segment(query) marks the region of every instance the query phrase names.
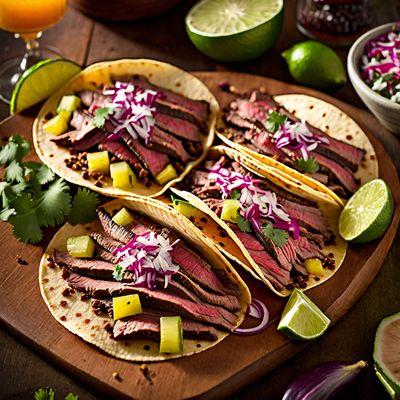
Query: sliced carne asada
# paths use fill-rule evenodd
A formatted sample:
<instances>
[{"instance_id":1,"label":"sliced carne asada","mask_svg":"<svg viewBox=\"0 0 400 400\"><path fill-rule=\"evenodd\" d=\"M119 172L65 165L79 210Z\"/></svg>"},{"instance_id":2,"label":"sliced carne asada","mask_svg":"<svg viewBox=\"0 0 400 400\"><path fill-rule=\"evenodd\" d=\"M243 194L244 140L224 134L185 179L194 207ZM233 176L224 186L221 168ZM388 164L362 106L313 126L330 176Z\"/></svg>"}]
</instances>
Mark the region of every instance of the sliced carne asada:
<instances>
[{"instance_id":1,"label":"sliced carne asada","mask_svg":"<svg viewBox=\"0 0 400 400\"><path fill-rule=\"evenodd\" d=\"M229 331L233 330L236 318L235 315L224 309L202 303L195 303L175 295L162 290L152 290L140 287L136 287L128 283L100 280L82 276L73 272L63 274L65 281L69 286L78 291L86 293L91 297L98 298L107 298L129 294L139 294L143 305L147 307L168 310L177 312L183 316L202 322L209 323Z\"/></svg>"},{"instance_id":2,"label":"sliced carne asada","mask_svg":"<svg viewBox=\"0 0 400 400\"><path fill-rule=\"evenodd\" d=\"M155 115L155 120L156 126L165 131L173 135L190 141L197 142L203 142L203 136L198 126L184 119L179 118L160 113Z\"/></svg>"},{"instance_id":3,"label":"sliced carne asada","mask_svg":"<svg viewBox=\"0 0 400 400\"><path fill-rule=\"evenodd\" d=\"M153 310L153 312L149 313L148 312L130 317L129 319L117 320L114 325L113 332L113 337L115 340L138 339L150 339L156 341L160 341L160 317L164 315L156 310ZM189 339L204 340L215 341L217 338L217 332L212 326L206 325L199 322L183 318L182 321L183 337Z\"/></svg>"},{"instance_id":4,"label":"sliced carne asada","mask_svg":"<svg viewBox=\"0 0 400 400\"><path fill-rule=\"evenodd\" d=\"M150 143L149 148L168 154L176 158L186 164L192 158L186 151L182 144L182 142L173 136L155 126L150 137Z\"/></svg>"},{"instance_id":5,"label":"sliced carne asada","mask_svg":"<svg viewBox=\"0 0 400 400\"><path fill-rule=\"evenodd\" d=\"M78 151L83 151L88 150L95 146L99 145L105 138L104 132L96 127L91 126L91 127L73 131L68 132L58 136L50 140L59 145L65 147L72 147Z\"/></svg>"},{"instance_id":6,"label":"sliced carne asada","mask_svg":"<svg viewBox=\"0 0 400 400\"><path fill-rule=\"evenodd\" d=\"M111 238L123 243L126 244L134 238L134 233L122 226L117 224L112 220L110 216L104 209L100 208L96 210L101 224L104 230Z\"/></svg>"},{"instance_id":7,"label":"sliced carne asada","mask_svg":"<svg viewBox=\"0 0 400 400\"><path fill-rule=\"evenodd\" d=\"M108 101L107 96L105 96L101 90L84 90L80 92L79 91L78 95L81 99L83 104L87 107L90 108L91 106L95 106L100 108L105 106Z\"/></svg>"},{"instance_id":8,"label":"sliced carne asada","mask_svg":"<svg viewBox=\"0 0 400 400\"><path fill-rule=\"evenodd\" d=\"M169 164L169 159L167 155L163 153L149 149L142 144L138 139L133 139L127 131L124 131L121 136L123 140L128 147L141 161L154 178Z\"/></svg>"},{"instance_id":9,"label":"sliced carne asada","mask_svg":"<svg viewBox=\"0 0 400 400\"><path fill-rule=\"evenodd\" d=\"M69 123L71 126L77 130L81 130L93 125L92 122L92 117L88 112L80 110L76 110L72 112L72 117Z\"/></svg>"},{"instance_id":10,"label":"sliced carne asada","mask_svg":"<svg viewBox=\"0 0 400 400\"><path fill-rule=\"evenodd\" d=\"M107 140L102 142L99 146L99 150L105 150L120 160L128 162L135 171L139 171L143 168L141 162L137 156L133 152L128 149L126 145L125 145L119 141L109 141Z\"/></svg>"}]
</instances>

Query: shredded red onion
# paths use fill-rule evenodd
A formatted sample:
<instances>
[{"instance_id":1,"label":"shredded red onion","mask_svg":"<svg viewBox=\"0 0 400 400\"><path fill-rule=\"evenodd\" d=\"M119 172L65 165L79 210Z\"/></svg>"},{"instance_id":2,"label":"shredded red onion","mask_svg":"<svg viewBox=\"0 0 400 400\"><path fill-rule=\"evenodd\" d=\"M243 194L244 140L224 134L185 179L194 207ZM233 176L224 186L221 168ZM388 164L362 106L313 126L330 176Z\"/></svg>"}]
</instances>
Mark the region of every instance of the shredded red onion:
<instances>
[{"instance_id":1,"label":"shredded red onion","mask_svg":"<svg viewBox=\"0 0 400 400\"><path fill-rule=\"evenodd\" d=\"M150 139L155 123L156 108L154 104L157 98L161 96L161 93L156 91L142 88L129 83L117 81L114 87L105 89L102 94L110 97L110 102L106 105L112 108L113 112L109 119L114 126L113 133L107 138L110 140L117 140L124 129L135 139L141 137L147 144Z\"/></svg>"},{"instance_id":2,"label":"shredded red onion","mask_svg":"<svg viewBox=\"0 0 400 400\"><path fill-rule=\"evenodd\" d=\"M250 328L238 328L234 330L234 333L241 335L248 335L260 333L261 331L265 330L268 325L269 319L269 311L264 303L257 299L253 298L251 303L248 308L247 313L246 314L262 320L257 326Z\"/></svg>"},{"instance_id":3,"label":"shredded red onion","mask_svg":"<svg viewBox=\"0 0 400 400\"><path fill-rule=\"evenodd\" d=\"M222 198L227 199L234 190L238 190L242 193L239 200L240 204L240 212L243 218L249 221L254 229L258 232L262 231L261 223L261 219L267 219L272 220L275 224L280 223L281 228L293 232L293 236L296 240L299 236L299 230L297 221L289 216L278 202L275 193L265 190L260 189L258 186L260 179L254 179L249 175L243 175L237 172L223 168L221 164L217 163L212 167L208 176L209 180L215 180L222 190Z\"/></svg>"},{"instance_id":4,"label":"shredded red onion","mask_svg":"<svg viewBox=\"0 0 400 400\"><path fill-rule=\"evenodd\" d=\"M360 66L362 79L376 92L393 101L400 103L400 23L396 23L393 27L392 31L380 35L369 41L365 47L365 51L362 57Z\"/></svg>"},{"instance_id":5,"label":"shredded red onion","mask_svg":"<svg viewBox=\"0 0 400 400\"><path fill-rule=\"evenodd\" d=\"M128 270L133 273L135 278L133 286L146 287L150 289L155 289L157 275L164 278L164 289L168 286L170 276L176 273L180 269L178 265L173 264L170 252L179 239L171 244L168 239L154 232L149 232L142 235L134 235L133 239L125 245L116 249L113 253L118 259L118 266L122 269L118 276L113 275L116 280L121 280L123 276L124 272Z\"/></svg>"},{"instance_id":6,"label":"shredded red onion","mask_svg":"<svg viewBox=\"0 0 400 400\"><path fill-rule=\"evenodd\" d=\"M320 143L329 144L329 141L326 137L312 133L308 128L306 123L302 120L301 122L294 122L288 121L284 122L273 136L273 142L278 150L279 149L284 147L293 150L300 150L301 153L304 160L308 160L309 156L309 152L314 151Z\"/></svg>"}]
</instances>

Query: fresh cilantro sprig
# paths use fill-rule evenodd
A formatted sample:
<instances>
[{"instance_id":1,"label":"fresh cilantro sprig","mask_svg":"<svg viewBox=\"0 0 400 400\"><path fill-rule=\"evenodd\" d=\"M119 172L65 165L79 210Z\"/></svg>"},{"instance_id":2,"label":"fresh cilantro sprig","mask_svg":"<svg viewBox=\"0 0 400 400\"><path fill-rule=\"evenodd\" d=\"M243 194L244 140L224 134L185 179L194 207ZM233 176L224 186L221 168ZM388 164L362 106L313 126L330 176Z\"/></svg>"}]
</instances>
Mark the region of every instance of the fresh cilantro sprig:
<instances>
[{"instance_id":1,"label":"fresh cilantro sprig","mask_svg":"<svg viewBox=\"0 0 400 400\"><path fill-rule=\"evenodd\" d=\"M242 215L239 214L236 221L239 228L242 232L246 232L248 233L252 232L251 225L249 221L245 219Z\"/></svg>"},{"instance_id":2,"label":"fresh cilantro sprig","mask_svg":"<svg viewBox=\"0 0 400 400\"><path fill-rule=\"evenodd\" d=\"M267 223L262 226L262 231L265 236L270 239L274 242L276 246L281 247L282 247L286 244L289 237L288 232L282 229L275 229L272 224L273 223Z\"/></svg>"},{"instance_id":3,"label":"fresh cilantro sprig","mask_svg":"<svg viewBox=\"0 0 400 400\"><path fill-rule=\"evenodd\" d=\"M110 115L115 111L112 107L103 107L101 108L97 108L94 113L93 124L98 128L103 128L107 118Z\"/></svg>"},{"instance_id":4,"label":"fresh cilantro sprig","mask_svg":"<svg viewBox=\"0 0 400 400\"><path fill-rule=\"evenodd\" d=\"M315 159L314 157L311 157L306 160L303 158L296 159L293 163L294 166L298 169L304 172L311 173L311 174L316 173L319 169L319 165Z\"/></svg>"},{"instance_id":5,"label":"fresh cilantro sprig","mask_svg":"<svg viewBox=\"0 0 400 400\"><path fill-rule=\"evenodd\" d=\"M47 389L40 388L35 392L34 397L35 400L55 400L55 393L54 389L50 388L45 388ZM68 393L65 398L64 400L79 400L79 396L72 393Z\"/></svg>"},{"instance_id":6,"label":"fresh cilantro sprig","mask_svg":"<svg viewBox=\"0 0 400 400\"><path fill-rule=\"evenodd\" d=\"M238 190L233 190L230 194L230 199L237 200L239 200L241 196L241 192Z\"/></svg>"},{"instance_id":7,"label":"fresh cilantro sprig","mask_svg":"<svg viewBox=\"0 0 400 400\"><path fill-rule=\"evenodd\" d=\"M42 228L55 226L63 223L66 219L73 224L85 223L95 218L95 210L99 201L97 194L86 189L79 188L74 196L75 187L69 185L50 170L46 165L34 162L23 162L23 157L30 151L30 142L20 136L11 136L8 143L0 149L0 159L5 167L2 182L0 182L0 196L1 202L0 219L9 222L13 227L13 232L16 237L26 243L38 243L42 238Z\"/></svg>"},{"instance_id":8,"label":"fresh cilantro sprig","mask_svg":"<svg viewBox=\"0 0 400 400\"><path fill-rule=\"evenodd\" d=\"M273 133L277 132L282 124L283 124L287 121L287 117L275 111L272 111L268 116L265 126L266 125L267 130Z\"/></svg>"}]
</instances>

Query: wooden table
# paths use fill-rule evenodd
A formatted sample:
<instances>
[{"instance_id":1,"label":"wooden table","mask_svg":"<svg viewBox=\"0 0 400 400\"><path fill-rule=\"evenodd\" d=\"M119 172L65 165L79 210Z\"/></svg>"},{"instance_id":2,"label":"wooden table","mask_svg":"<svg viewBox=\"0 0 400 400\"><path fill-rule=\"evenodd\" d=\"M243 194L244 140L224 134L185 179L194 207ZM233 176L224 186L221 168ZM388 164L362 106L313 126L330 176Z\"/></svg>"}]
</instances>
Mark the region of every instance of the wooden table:
<instances>
[{"instance_id":1,"label":"wooden table","mask_svg":"<svg viewBox=\"0 0 400 400\"><path fill-rule=\"evenodd\" d=\"M184 18L193 1L187 1L164 15L151 20L127 23L104 23L92 20L71 8L61 23L44 34L42 44L59 48L65 57L84 65L103 60L127 57L145 57L166 61L188 70L231 70L258 74L289 82L293 82L279 53L304 38L295 27L295 0L286 0L283 30L275 47L260 59L253 62L234 65L223 65L206 58L191 45L185 33ZM379 321L387 315L400 311L400 269L397 262L400 257L400 234L395 241L380 272L361 300L333 327L323 337L311 344L302 352L266 376L260 376L258 381L236 393L235 399L245 400L266 398L272 400L281 398L285 385L303 370L320 362L334 360L368 360L372 366L372 357L374 334ZM62 371L55 370L50 360L43 360L28 348L19 343L4 330L0 330L0 399L32 399L36 388L50 386L57 390L57 398L61 398L71 391L86 400L101 398L101 393L96 393L96 388L85 388ZM341 399L363 400L387 398L385 392L370 367L351 388L342 395ZM376 0L376 24L400 18L400 2L396 0L381 2ZM23 50L22 44L14 40L10 34L0 31L0 61ZM379 137L392 157L398 170L400 170L400 141L389 134ZM331 94L340 99L357 106L364 107L349 83ZM0 103L0 119L8 116L8 106ZM347 53L346 49L338 49L339 54L344 61Z\"/></svg>"}]
</instances>

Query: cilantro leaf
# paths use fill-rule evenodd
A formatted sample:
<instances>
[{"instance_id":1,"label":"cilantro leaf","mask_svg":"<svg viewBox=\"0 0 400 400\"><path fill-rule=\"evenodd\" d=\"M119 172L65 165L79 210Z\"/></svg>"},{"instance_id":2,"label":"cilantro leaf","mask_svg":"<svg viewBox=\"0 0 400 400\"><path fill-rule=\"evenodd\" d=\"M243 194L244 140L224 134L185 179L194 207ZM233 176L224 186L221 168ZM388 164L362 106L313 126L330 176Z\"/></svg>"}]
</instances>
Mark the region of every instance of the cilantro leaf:
<instances>
[{"instance_id":1,"label":"cilantro leaf","mask_svg":"<svg viewBox=\"0 0 400 400\"><path fill-rule=\"evenodd\" d=\"M18 183L13 185L9 187L14 195L16 196L20 196L28 187L28 184L24 181L25 182Z\"/></svg>"},{"instance_id":2,"label":"cilantro leaf","mask_svg":"<svg viewBox=\"0 0 400 400\"><path fill-rule=\"evenodd\" d=\"M78 190L74 197L72 201L72 207L70 212L68 216L68 221L72 224L86 223L91 221L96 218L96 209L99 203L99 199L97 193L85 188L78 188Z\"/></svg>"},{"instance_id":3,"label":"cilantro leaf","mask_svg":"<svg viewBox=\"0 0 400 400\"><path fill-rule=\"evenodd\" d=\"M249 221L245 219L239 214L236 221L240 230L243 232L248 232L248 233L252 231L250 222Z\"/></svg>"},{"instance_id":4,"label":"cilantro leaf","mask_svg":"<svg viewBox=\"0 0 400 400\"><path fill-rule=\"evenodd\" d=\"M54 172L44 164L42 164L37 171L36 176L36 178L39 184L44 185L54 180L55 176Z\"/></svg>"},{"instance_id":5,"label":"cilantro leaf","mask_svg":"<svg viewBox=\"0 0 400 400\"><path fill-rule=\"evenodd\" d=\"M79 396L77 395L71 394L73 393L68 393L66 397L65 396L65 400L79 400Z\"/></svg>"},{"instance_id":6,"label":"cilantro leaf","mask_svg":"<svg viewBox=\"0 0 400 400\"><path fill-rule=\"evenodd\" d=\"M265 124L267 130L273 133L277 132L282 124L283 124L287 121L287 117L275 111L272 111L268 116L267 120Z\"/></svg>"},{"instance_id":7,"label":"cilantro leaf","mask_svg":"<svg viewBox=\"0 0 400 400\"><path fill-rule=\"evenodd\" d=\"M305 158L300 158L294 161L294 166L298 169L304 172L311 173L311 174L317 172L319 169L319 165L315 159L314 157L311 157L307 160L303 159Z\"/></svg>"},{"instance_id":8,"label":"cilantro leaf","mask_svg":"<svg viewBox=\"0 0 400 400\"><path fill-rule=\"evenodd\" d=\"M10 184L7 182L0 182L0 193L2 201L2 206L3 208L7 208L8 207L10 203L15 197L11 188Z\"/></svg>"},{"instance_id":9,"label":"cilantro leaf","mask_svg":"<svg viewBox=\"0 0 400 400\"><path fill-rule=\"evenodd\" d=\"M284 230L280 229L274 229L272 223L268 223L263 225L262 230L263 234L274 242L276 246L281 247L282 247L286 244L289 237L288 232Z\"/></svg>"},{"instance_id":10,"label":"cilantro leaf","mask_svg":"<svg viewBox=\"0 0 400 400\"><path fill-rule=\"evenodd\" d=\"M114 109L111 107L103 107L101 108L97 108L94 113L93 124L98 128L103 128L106 120L109 115L113 113Z\"/></svg>"},{"instance_id":11,"label":"cilantro leaf","mask_svg":"<svg viewBox=\"0 0 400 400\"><path fill-rule=\"evenodd\" d=\"M20 182L24 182L24 171L20 164L15 160L13 160L8 166L5 170L4 176L7 181L10 182L15 181Z\"/></svg>"},{"instance_id":12,"label":"cilantro leaf","mask_svg":"<svg viewBox=\"0 0 400 400\"><path fill-rule=\"evenodd\" d=\"M18 135L13 135L9 140L7 144L1 148L0 153L0 164L7 164L13 161L20 161L30 150L30 142L22 137Z\"/></svg>"},{"instance_id":13,"label":"cilantro leaf","mask_svg":"<svg viewBox=\"0 0 400 400\"><path fill-rule=\"evenodd\" d=\"M14 200L12 204L15 209L15 215L9 216L9 221L12 225L14 235L19 239L27 243L38 243L42 238L42 232L40 228L38 208L37 200L32 200L27 193L23 193L22 195Z\"/></svg>"},{"instance_id":14,"label":"cilantro leaf","mask_svg":"<svg viewBox=\"0 0 400 400\"><path fill-rule=\"evenodd\" d=\"M50 185L49 189L43 192L39 199L39 203L38 210L41 217L40 221L40 225L45 227L54 226L63 222L66 215L68 215L71 209L71 196L69 193L69 187L62 178L60 178Z\"/></svg>"},{"instance_id":15,"label":"cilantro leaf","mask_svg":"<svg viewBox=\"0 0 400 400\"><path fill-rule=\"evenodd\" d=\"M41 388L37 391L35 392L34 397L35 400L54 400L55 392L52 388L49 388L45 389Z\"/></svg>"},{"instance_id":16,"label":"cilantro leaf","mask_svg":"<svg viewBox=\"0 0 400 400\"><path fill-rule=\"evenodd\" d=\"M11 215L15 215L15 209L11 208L4 208L0 213L0 220L4 221L8 221L8 220Z\"/></svg>"},{"instance_id":17,"label":"cilantro leaf","mask_svg":"<svg viewBox=\"0 0 400 400\"><path fill-rule=\"evenodd\" d=\"M236 200L240 199L241 195L241 192L238 190L233 190L230 194L230 199L232 199Z\"/></svg>"},{"instance_id":18,"label":"cilantro leaf","mask_svg":"<svg viewBox=\"0 0 400 400\"><path fill-rule=\"evenodd\" d=\"M123 277L125 270L126 269L119 264L118 264L116 265L115 265L113 273L113 278L118 281L121 281Z\"/></svg>"}]
</instances>

